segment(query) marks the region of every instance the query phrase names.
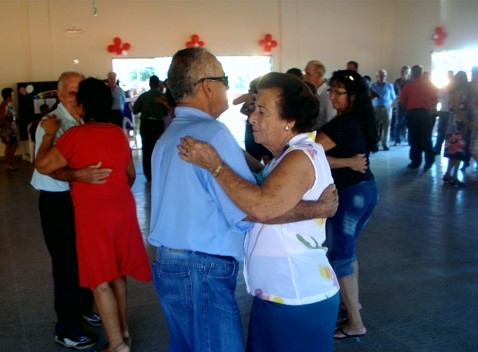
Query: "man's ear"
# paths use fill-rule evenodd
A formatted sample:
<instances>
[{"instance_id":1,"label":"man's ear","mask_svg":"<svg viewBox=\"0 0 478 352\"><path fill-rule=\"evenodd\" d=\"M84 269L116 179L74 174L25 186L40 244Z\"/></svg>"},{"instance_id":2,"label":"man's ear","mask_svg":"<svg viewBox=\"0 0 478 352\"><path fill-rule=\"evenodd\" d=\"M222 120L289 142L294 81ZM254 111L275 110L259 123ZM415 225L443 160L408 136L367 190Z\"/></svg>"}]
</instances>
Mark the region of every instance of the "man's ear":
<instances>
[{"instance_id":1,"label":"man's ear","mask_svg":"<svg viewBox=\"0 0 478 352\"><path fill-rule=\"evenodd\" d=\"M212 84L216 84L208 80L204 80L201 84L203 86L199 89L202 89L204 96L207 100L213 104L216 104L217 96L219 92L219 90L215 89L213 89Z\"/></svg>"},{"instance_id":2,"label":"man's ear","mask_svg":"<svg viewBox=\"0 0 478 352\"><path fill-rule=\"evenodd\" d=\"M207 98L209 98L212 96L213 92L213 91L211 88L210 81L208 80L204 80L199 84L201 85L200 89L203 89L203 91Z\"/></svg>"}]
</instances>

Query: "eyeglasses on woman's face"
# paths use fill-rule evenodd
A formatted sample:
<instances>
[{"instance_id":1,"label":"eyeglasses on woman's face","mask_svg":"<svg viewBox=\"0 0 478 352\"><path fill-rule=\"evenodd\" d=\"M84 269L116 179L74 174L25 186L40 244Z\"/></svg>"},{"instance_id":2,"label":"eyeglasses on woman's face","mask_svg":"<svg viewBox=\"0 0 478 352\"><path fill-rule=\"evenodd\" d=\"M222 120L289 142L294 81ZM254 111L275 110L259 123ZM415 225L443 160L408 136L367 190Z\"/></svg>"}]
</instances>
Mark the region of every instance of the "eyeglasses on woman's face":
<instances>
[{"instance_id":1,"label":"eyeglasses on woman's face","mask_svg":"<svg viewBox=\"0 0 478 352\"><path fill-rule=\"evenodd\" d=\"M340 96L345 95L349 93L345 90L340 90L332 88L330 88L327 90L329 94L330 95Z\"/></svg>"}]
</instances>

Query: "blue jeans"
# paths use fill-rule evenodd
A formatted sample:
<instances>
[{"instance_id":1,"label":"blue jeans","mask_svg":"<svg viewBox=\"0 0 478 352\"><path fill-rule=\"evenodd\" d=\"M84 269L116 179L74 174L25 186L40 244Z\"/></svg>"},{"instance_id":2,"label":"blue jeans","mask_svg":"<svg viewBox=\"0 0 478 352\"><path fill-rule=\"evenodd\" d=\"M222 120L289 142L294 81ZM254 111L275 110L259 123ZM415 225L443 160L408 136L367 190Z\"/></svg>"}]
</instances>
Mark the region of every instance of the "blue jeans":
<instances>
[{"instance_id":1,"label":"blue jeans","mask_svg":"<svg viewBox=\"0 0 478 352\"><path fill-rule=\"evenodd\" d=\"M214 256L199 252L184 250L176 250L159 246L153 266L153 280L168 326L170 337L169 351L179 352L196 351L200 352L211 351L222 351L241 352L245 349L240 314L234 293L236 287L239 264L234 258Z\"/></svg>"},{"instance_id":2,"label":"blue jeans","mask_svg":"<svg viewBox=\"0 0 478 352\"><path fill-rule=\"evenodd\" d=\"M353 185L342 188L338 190L339 200L339 205L336 213L333 218L328 219L326 225L329 250L328 254L329 260L338 278L344 277L354 273L353 264L356 260L355 248L357 238L370 217L378 201L378 192L376 182L372 179Z\"/></svg>"},{"instance_id":3,"label":"blue jeans","mask_svg":"<svg viewBox=\"0 0 478 352\"><path fill-rule=\"evenodd\" d=\"M400 108L396 108L396 115L394 131L394 139L396 143L401 143L401 139L405 136L406 120L406 111Z\"/></svg>"}]
</instances>

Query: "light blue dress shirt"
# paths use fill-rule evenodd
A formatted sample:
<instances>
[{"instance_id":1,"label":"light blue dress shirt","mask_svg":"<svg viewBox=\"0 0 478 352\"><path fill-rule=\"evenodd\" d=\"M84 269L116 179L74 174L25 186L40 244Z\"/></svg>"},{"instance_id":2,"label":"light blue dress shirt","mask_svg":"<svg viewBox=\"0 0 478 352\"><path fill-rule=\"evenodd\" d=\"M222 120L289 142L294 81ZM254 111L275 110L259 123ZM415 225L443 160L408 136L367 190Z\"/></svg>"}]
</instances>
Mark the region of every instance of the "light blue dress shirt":
<instances>
[{"instance_id":1,"label":"light blue dress shirt","mask_svg":"<svg viewBox=\"0 0 478 352\"><path fill-rule=\"evenodd\" d=\"M254 224L243 220L247 215L232 202L209 171L179 159L177 147L180 143L180 138L188 135L197 139L208 142L214 146L224 162L243 178L255 183L254 178L246 163L243 152L226 126L201 110L188 107L176 107L174 120L155 145L152 157L151 213L149 243L156 247L163 246L175 249L183 249L224 256L231 256L240 261L244 256L243 244L245 232Z\"/></svg>"},{"instance_id":2,"label":"light blue dress shirt","mask_svg":"<svg viewBox=\"0 0 478 352\"><path fill-rule=\"evenodd\" d=\"M118 86L117 85L111 90L113 99L111 110L123 110L124 105L126 101L125 94L123 90Z\"/></svg>"},{"instance_id":3,"label":"light blue dress shirt","mask_svg":"<svg viewBox=\"0 0 478 352\"><path fill-rule=\"evenodd\" d=\"M371 89L380 95L380 97L377 97L372 100L373 106L378 107L390 107L394 101L397 97L396 96L395 90L393 86L390 82L384 82L383 85L379 85L376 81L371 85Z\"/></svg>"}]
</instances>

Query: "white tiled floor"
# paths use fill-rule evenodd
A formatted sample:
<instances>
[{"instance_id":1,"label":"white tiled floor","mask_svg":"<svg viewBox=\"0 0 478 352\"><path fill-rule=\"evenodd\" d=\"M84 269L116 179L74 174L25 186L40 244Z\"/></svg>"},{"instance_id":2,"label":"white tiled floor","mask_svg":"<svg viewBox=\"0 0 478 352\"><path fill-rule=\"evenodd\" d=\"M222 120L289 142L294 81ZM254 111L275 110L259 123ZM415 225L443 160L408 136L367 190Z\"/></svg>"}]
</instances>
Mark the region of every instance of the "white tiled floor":
<instances>
[{"instance_id":1,"label":"white tiled floor","mask_svg":"<svg viewBox=\"0 0 478 352\"><path fill-rule=\"evenodd\" d=\"M475 184L461 190L441 183L445 159L437 158L437 163L427 172L405 169L408 162L408 147L403 145L386 152L381 151L372 157L372 167L378 181L380 192L379 204L359 241L358 252L360 266L362 314L369 333L358 342L353 340L335 342L335 351L395 351L399 352L416 351L475 351L478 344L478 306L476 302L478 287L478 224L476 220L478 200L478 188ZM33 165L25 161L18 161L20 171L7 173L0 169L0 351L37 352L66 350L53 342L53 329L55 318L52 302L52 288L50 263L41 232L37 207L37 193L29 185ZM129 287L129 303L128 316L135 352L167 351L167 329L152 285L131 281ZM147 236L150 210L149 189L141 172L139 150L134 150L139 175L133 188L143 235ZM243 280L239 280L237 296L246 330L251 298L245 292ZM101 327L89 331L94 334L104 343ZM148 245L148 253L153 257L155 249Z\"/></svg>"}]
</instances>

